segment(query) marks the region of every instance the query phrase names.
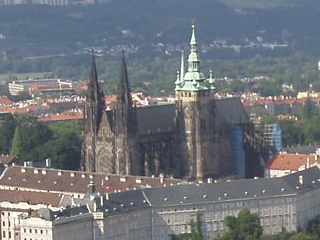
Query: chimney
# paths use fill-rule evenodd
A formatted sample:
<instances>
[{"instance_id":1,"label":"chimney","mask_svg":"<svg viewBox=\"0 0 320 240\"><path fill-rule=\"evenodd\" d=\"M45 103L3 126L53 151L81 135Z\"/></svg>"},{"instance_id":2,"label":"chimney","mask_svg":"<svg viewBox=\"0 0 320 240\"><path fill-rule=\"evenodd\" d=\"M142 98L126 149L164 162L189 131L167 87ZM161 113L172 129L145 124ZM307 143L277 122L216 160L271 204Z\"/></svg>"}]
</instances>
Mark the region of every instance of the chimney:
<instances>
[{"instance_id":1,"label":"chimney","mask_svg":"<svg viewBox=\"0 0 320 240\"><path fill-rule=\"evenodd\" d=\"M88 183L89 192L90 194L94 194L95 190L95 184L93 180L90 180L89 185Z\"/></svg>"},{"instance_id":2,"label":"chimney","mask_svg":"<svg viewBox=\"0 0 320 240\"><path fill-rule=\"evenodd\" d=\"M100 196L100 206L101 206L105 205L103 203L103 196Z\"/></svg>"},{"instance_id":3,"label":"chimney","mask_svg":"<svg viewBox=\"0 0 320 240\"><path fill-rule=\"evenodd\" d=\"M308 156L307 161L306 169L307 167L307 169L310 168L310 158Z\"/></svg>"},{"instance_id":4,"label":"chimney","mask_svg":"<svg viewBox=\"0 0 320 240\"><path fill-rule=\"evenodd\" d=\"M46 158L45 160L45 164L46 168L50 168L51 166L51 159L50 158Z\"/></svg>"},{"instance_id":5,"label":"chimney","mask_svg":"<svg viewBox=\"0 0 320 240\"><path fill-rule=\"evenodd\" d=\"M303 175L299 175L299 182L302 186L304 183Z\"/></svg>"},{"instance_id":6,"label":"chimney","mask_svg":"<svg viewBox=\"0 0 320 240\"><path fill-rule=\"evenodd\" d=\"M160 177L160 183L163 184L164 182L164 176L161 172Z\"/></svg>"},{"instance_id":7,"label":"chimney","mask_svg":"<svg viewBox=\"0 0 320 240\"><path fill-rule=\"evenodd\" d=\"M33 162L31 161L24 161L24 167L32 167L33 166Z\"/></svg>"}]
</instances>

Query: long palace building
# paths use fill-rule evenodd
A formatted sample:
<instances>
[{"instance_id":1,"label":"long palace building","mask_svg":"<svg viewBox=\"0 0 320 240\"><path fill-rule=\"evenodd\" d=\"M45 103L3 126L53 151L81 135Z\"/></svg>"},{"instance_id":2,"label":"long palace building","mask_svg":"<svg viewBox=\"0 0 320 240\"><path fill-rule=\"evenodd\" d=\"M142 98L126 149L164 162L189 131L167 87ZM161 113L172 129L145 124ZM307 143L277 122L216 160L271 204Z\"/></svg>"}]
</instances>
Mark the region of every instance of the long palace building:
<instances>
[{"instance_id":1,"label":"long palace building","mask_svg":"<svg viewBox=\"0 0 320 240\"><path fill-rule=\"evenodd\" d=\"M26 213L15 224L15 229L19 234L21 239L69 240L70 239L85 240L89 239L104 240L171 240L173 234L191 233L190 222L200 216L201 221L201 229L204 239L213 239L223 235L226 230L225 220L226 216L236 216L242 209L248 209L252 212L258 213L264 234L273 234L281 232L283 228L290 232L306 228L309 221L315 218L320 212L320 171L316 166L303 171L279 178L234 180L227 182L179 185L154 188L147 188L110 194L97 194L88 196L87 204L75 205L60 211L52 211L47 208L42 209L34 214ZM8 209L3 211L2 222L4 232L13 214ZM10 240L7 232L3 240Z\"/></svg>"}]
</instances>

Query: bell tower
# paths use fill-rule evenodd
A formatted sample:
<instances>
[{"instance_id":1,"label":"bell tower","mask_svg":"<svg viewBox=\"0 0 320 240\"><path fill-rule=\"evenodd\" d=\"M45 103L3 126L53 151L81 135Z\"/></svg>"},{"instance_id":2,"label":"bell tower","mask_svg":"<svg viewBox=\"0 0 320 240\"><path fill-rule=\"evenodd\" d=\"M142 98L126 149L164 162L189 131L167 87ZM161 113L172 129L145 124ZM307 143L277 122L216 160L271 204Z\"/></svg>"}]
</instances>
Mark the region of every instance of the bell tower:
<instances>
[{"instance_id":1,"label":"bell tower","mask_svg":"<svg viewBox=\"0 0 320 240\"><path fill-rule=\"evenodd\" d=\"M188 59L188 69L186 73L184 67L184 54L182 51L181 64L181 68L177 75L177 79L175 83L176 107L176 115L177 137L180 167L180 176L192 179L201 179L215 175L218 171L217 166L214 162L215 155L214 138L215 117L214 112L214 82L212 78L206 79L200 68L200 61L197 48L196 27L194 21L192 24L192 33L190 43L190 51Z\"/></svg>"}]
</instances>

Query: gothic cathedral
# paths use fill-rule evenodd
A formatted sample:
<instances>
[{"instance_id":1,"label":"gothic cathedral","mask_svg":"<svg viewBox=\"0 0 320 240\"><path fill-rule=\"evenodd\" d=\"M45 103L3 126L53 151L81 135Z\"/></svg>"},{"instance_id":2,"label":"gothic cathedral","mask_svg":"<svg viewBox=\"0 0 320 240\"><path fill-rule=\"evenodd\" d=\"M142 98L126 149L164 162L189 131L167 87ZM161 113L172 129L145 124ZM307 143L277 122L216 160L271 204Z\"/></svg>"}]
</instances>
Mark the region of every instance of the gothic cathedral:
<instances>
[{"instance_id":1,"label":"gothic cathedral","mask_svg":"<svg viewBox=\"0 0 320 240\"><path fill-rule=\"evenodd\" d=\"M182 53L180 71L178 71L175 83L175 91L176 99L175 104L161 105L136 108L132 101L125 59L123 54L116 106L113 110L106 110L103 92L99 86L94 56L93 56L87 100L85 110L85 136L82 151L82 169L91 172L101 172L109 174L134 175L144 175L148 176L162 174L181 178L196 179L216 178L235 175L239 178L247 178L246 167L248 163L248 156L253 157L252 152L257 152L251 145L254 141L245 140L252 133L247 115L243 106L238 98L214 99L215 86L212 75L207 79L200 69L200 62L197 49L197 40L194 23L192 29L187 71L185 71L184 53Z\"/></svg>"}]
</instances>

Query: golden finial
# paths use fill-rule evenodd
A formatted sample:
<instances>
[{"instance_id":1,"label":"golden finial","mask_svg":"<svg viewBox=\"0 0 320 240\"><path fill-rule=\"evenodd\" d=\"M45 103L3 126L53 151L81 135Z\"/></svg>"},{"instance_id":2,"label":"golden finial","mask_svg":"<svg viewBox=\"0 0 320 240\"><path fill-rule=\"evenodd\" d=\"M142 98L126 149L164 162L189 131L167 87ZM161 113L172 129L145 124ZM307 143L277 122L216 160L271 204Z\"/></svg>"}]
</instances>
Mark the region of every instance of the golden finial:
<instances>
[{"instance_id":1,"label":"golden finial","mask_svg":"<svg viewBox=\"0 0 320 240\"><path fill-rule=\"evenodd\" d=\"M193 19L191 28L192 27L194 30L195 26L195 20Z\"/></svg>"}]
</instances>

